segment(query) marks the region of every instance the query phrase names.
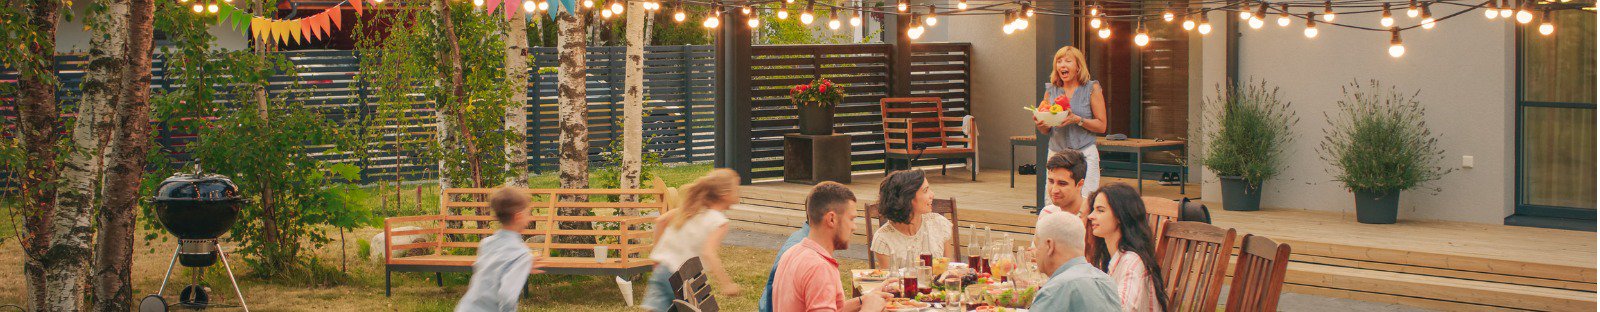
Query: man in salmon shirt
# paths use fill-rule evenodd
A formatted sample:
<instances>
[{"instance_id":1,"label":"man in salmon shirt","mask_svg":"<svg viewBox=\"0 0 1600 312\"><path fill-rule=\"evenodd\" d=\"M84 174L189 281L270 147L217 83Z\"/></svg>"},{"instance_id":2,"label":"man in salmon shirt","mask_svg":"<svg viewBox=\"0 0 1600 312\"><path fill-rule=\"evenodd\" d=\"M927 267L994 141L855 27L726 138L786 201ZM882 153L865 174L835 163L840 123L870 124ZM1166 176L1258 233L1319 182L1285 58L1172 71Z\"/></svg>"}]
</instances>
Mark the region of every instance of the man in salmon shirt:
<instances>
[{"instance_id":1,"label":"man in salmon shirt","mask_svg":"<svg viewBox=\"0 0 1600 312\"><path fill-rule=\"evenodd\" d=\"M862 297L845 300L838 263L832 256L832 251L848 249L848 239L853 231L853 222L856 199L852 191L843 185L835 182L826 182L816 185L806 200L807 222L811 230L806 239L783 254L778 262L777 272L773 282L772 300L773 312L849 311L882 311L889 294L881 291L870 292Z\"/></svg>"}]
</instances>

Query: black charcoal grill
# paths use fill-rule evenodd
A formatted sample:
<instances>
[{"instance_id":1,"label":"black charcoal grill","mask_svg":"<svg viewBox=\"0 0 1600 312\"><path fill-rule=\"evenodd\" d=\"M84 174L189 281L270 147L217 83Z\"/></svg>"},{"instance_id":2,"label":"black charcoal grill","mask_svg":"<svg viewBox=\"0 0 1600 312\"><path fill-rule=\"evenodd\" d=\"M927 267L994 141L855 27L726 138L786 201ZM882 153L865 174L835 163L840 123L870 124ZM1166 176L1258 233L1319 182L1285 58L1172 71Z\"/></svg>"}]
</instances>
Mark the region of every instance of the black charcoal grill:
<instances>
[{"instance_id":1,"label":"black charcoal grill","mask_svg":"<svg viewBox=\"0 0 1600 312\"><path fill-rule=\"evenodd\" d=\"M233 306L212 303L210 299L210 288L199 283L204 269L213 265L220 259L225 267L239 299L238 307L248 310L225 254L221 250L217 239L228 231L238 219L240 208L245 202L237 186L226 176L202 173L197 169L195 173L178 173L162 181L150 203L154 205L158 219L164 229L178 238L179 242L158 293L147 296L140 302L139 312L167 311L172 306L199 310L211 307ZM176 263L194 270L193 281L180 292L179 301L176 305L168 305L161 295Z\"/></svg>"}]
</instances>

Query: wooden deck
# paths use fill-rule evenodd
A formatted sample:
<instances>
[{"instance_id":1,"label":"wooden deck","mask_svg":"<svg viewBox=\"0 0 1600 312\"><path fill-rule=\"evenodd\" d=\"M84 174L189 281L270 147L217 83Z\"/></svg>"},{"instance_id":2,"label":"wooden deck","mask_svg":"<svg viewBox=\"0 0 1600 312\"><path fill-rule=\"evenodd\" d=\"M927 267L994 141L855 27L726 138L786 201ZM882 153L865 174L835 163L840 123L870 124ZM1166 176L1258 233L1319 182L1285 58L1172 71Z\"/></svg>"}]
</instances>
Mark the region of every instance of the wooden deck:
<instances>
[{"instance_id":1,"label":"wooden deck","mask_svg":"<svg viewBox=\"0 0 1600 312\"><path fill-rule=\"evenodd\" d=\"M1395 303L1442 310L1493 310L1594 311L1596 306L1596 233L1456 222L1403 220L1395 225L1368 225L1355 222L1353 212L1343 213L1273 208L1256 212L1223 211L1218 202L1202 200L1211 210L1216 225L1270 238L1290 244L1294 249L1285 291L1360 300ZM961 226L972 224L1012 233L1014 238L1026 239L1035 218L1021 207L1033 204L1033 176L1018 176L1017 188L1009 188L1006 172L993 170L980 173L978 182L971 182L965 170L953 170L945 177L934 171L929 175L936 198L955 198L962 212ZM759 182L743 191L744 202L728 213L740 229L786 234L804 222L802 203L811 186L780 182ZM876 201L880 174L857 175L850 186L862 202ZM1178 198L1177 187L1145 182L1146 195ZM1199 185L1189 185L1189 196L1198 197ZM1107 178L1102 183L1133 182L1127 179ZM865 240L860 232L855 239Z\"/></svg>"}]
</instances>

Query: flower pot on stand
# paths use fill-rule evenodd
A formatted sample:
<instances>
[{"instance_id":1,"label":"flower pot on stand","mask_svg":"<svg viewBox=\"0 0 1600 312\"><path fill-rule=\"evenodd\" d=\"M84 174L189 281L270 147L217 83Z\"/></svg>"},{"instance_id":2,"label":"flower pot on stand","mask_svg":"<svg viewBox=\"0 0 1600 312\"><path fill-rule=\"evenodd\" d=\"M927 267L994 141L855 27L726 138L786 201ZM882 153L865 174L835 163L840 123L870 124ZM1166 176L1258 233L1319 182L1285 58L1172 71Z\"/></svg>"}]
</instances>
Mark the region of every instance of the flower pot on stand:
<instances>
[{"instance_id":1,"label":"flower pot on stand","mask_svg":"<svg viewBox=\"0 0 1600 312\"><path fill-rule=\"evenodd\" d=\"M798 105L799 129L801 134L810 135L829 135L833 134L833 118L835 105L826 105L813 102Z\"/></svg>"},{"instance_id":2,"label":"flower pot on stand","mask_svg":"<svg viewBox=\"0 0 1600 312\"><path fill-rule=\"evenodd\" d=\"M1262 189L1260 184L1252 185L1242 177L1232 176L1221 176L1223 199L1223 206L1225 210L1232 211L1259 211Z\"/></svg>"},{"instance_id":3,"label":"flower pot on stand","mask_svg":"<svg viewBox=\"0 0 1600 312\"><path fill-rule=\"evenodd\" d=\"M1376 191L1356 190L1354 192L1357 215L1358 222L1369 224L1393 224L1397 222L1398 203L1400 192L1397 190L1380 190Z\"/></svg>"}]
</instances>

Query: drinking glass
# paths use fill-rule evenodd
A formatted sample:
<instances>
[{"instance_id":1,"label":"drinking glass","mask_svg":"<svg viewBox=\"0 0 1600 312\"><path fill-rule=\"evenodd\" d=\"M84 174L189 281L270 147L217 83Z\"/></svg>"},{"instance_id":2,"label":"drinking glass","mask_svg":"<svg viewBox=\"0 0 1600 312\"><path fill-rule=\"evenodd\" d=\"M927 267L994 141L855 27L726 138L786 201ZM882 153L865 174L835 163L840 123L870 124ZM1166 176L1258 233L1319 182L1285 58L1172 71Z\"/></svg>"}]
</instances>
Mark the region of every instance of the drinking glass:
<instances>
[{"instance_id":1,"label":"drinking glass","mask_svg":"<svg viewBox=\"0 0 1600 312\"><path fill-rule=\"evenodd\" d=\"M964 302L962 299L964 292L961 288L961 282L960 278L947 278L940 281L941 286L944 290L944 306L947 311L966 311L963 306Z\"/></svg>"}]
</instances>

